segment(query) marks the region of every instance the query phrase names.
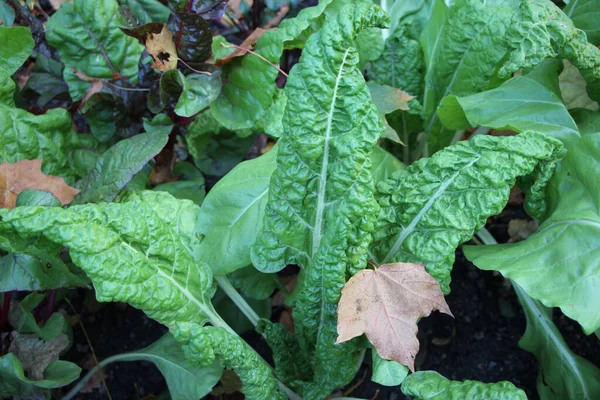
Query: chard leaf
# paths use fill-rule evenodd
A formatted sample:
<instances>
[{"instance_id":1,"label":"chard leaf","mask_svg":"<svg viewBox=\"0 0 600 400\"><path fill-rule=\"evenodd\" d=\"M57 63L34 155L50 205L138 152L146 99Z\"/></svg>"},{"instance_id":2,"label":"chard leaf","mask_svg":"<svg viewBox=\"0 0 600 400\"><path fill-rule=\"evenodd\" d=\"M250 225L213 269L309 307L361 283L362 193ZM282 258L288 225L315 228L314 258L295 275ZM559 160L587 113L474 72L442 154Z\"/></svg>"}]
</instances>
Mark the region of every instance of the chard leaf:
<instances>
[{"instance_id":1,"label":"chard leaf","mask_svg":"<svg viewBox=\"0 0 600 400\"><path fill-rule=\"evenodd\" d=\"M402 392L408 396L413 396L415 400L462 400L467 398L470 400L527 400L527 396L522 390L517 388L511 383L506 381L495 383L484 383L476 381L467 380L463 382L457 381L451 381L434 371L420 371L408 376L402 383Z\"/></svg>"},{"instance_id":2,"label":"chard leaf","mask_svg":"<svg viewBox=\"0 0 600 400\"><path fill-rule=\"evenodd\" d=\"M279 281L277 276L273 274L265 274L258 271L252 266L248 266L237 270L230 274L229 275L229 280L233 286L239 289L246 296L253 299L260 300L268 298L272 295L276 288L280 287Z\"/></svg>"},{"instance_id":3,"label":"chard leaf","mask_svg":"<svg viewBox=\"0 0 600 400\"><path fill-rule=\"evenodd\" d=\"M216 119L224 126L233 130L252 128L256 123L262 119L271 106L277 89L275 83L278 74L277 70L263 60L250 53L223 66L224 84L220 95L211 105L211 111ZM294 19L287 19L282 22L277 30L271 30L262 35L256 44L253 51L260 55L277 66L284 49L290 46L294 48L303 47L307 32L311 32L315 27L310 25L322 20L322 13L333 0L321 0L318 5L304 9Z\"/></svg>"},{"instance_id":4,"label":"chard leaf","mask_svg":"<svg viewBox=\"0 0 600 400\"><path fill-rule=\"evenodd\" d=\"M19 26L9 27L0 26L0 69L3 69L10 75L14 74L29 57L34 47L34 42L31 35L31 32L28 28Z\"/></svg>"},{"instance_id":5,"label":"chard leaf","mask_svg":"<svg viewBox=\"0 0 600 400\"><path fill-rule=\"evenodd\" d=\"M40 236L61 246L68 247L72 259L92 280L99 301L122 301L142 310L150 317L167 326L177 341L182 345L186 358L196 366L203 367L213 364L216 355L226 368L234 368L244 383L243 391L250 400L283 399L268 367L253 350L234 333L217 314L210 301L215 289L210 269L203 263L195 261L189 251L193 239L191 234L198 207L188 201L175 199L163 192L145 192L141 194L124 196L123 203L104 203L73 206L67 209L38 207L19 207L12 210L0 209L0 234L15 240L37 240ZM209 321L214 327L202 327Z\"/></svg>"},{"instance_id":6,"label":"chard leaf","mask_svg":"<svg viewBox=\"0 0 600 400\"><path fill-rule=\"evenodd\" d=\"M81 273L74 268L69 268L65 263L51 263L46 259L39 256L10 253L0 259L0 292L17 291L39 291L63 288L66 287L84 287L88 285L89 281Z\"/></svg>"},{"instance_id":7,"label":"chard leaf","mask_svg":"<svg viewBox=\"0 0 600 400\"><path fill-rule=\"evenodd\" d=\"M14 11L5 1L0 1L0 23L8 27L12 26L13 25L15 16Z\"/></svg>"},{"instance_id":8,"label":"chard leaf","mask_svg":"<svg viewBox=\"0 0 600 400\"><path fill-rule=\"evenodd\" d=\"M377 265L399 261L424 263L428 272L437 280L445 293L449 293L450 273L454 260L456 247L463 242L469 240L475 232L483 227L487 218L500 212L507 203L510 190L518 176L534 175L535 183L529 188L526 207L540 214L544 213L543 190L560 159L562 144L556 139L531 131L527 131L517 136L508 137L476 136L468 142L461 142L438 153L427 159L421 159L377 186L378 200L381 210L370 255Z\"/></svg>"},{"instance_id":9,"label":"chard leaf","mask_svg":"<svg viewBox=\"0 0 600 400\"><path fill-rule=\"evenodd\" d=\"M58 360L51 362L44 371L44 376L43 380L34 381L26 377L21 361L16 356L13 352L0 357L0 396L5 396L10 397L15 395L28 396L34 395L37 391L36 388L50 389L62 387L71 383L77 379L81 372L81 368L71 362Z\"/></svg>"},{"instance_id":10,"label":"chard leaf","mask_svg":"<svg viewBox=\"0 0 600 400\"><path fill-rule=\"evenodd\" d=\"M211 51L212 37L209 24L202 16L192 12L175 11L171 15L168 22L169 31L172 32L177 50L178 57L183 60L189 63L201 63L207 60L211 55Z\"/></svg>"},{"instance_id":11,"label":"chard leaf","mask_svg":"<svg viewBox=\"0 0 600 400\"><path fill-rule=\"evenodd\" d=\"M85 178L78 182L76 186L81 191L71 204L81 204L93 202L111 202L131 180L167 143L168 135L160 133L145 133L120 141L99 157L94 167Z\"/></svg>"},{"instance_id":12,"label":"chard leaf","mask_svg":"<svg viewBox=\"0 0 600 400\"><path fill-rule=\"evenodd\" d=\"M597 239L600 234L600 218L597 213L600 206L600 133L591 133L583 136L573 144L551 181L547 190L549 209L547 216L536 233L519 243L487 246L464 246L465 255L481 269L499 271L505 276L515 281L530 296L540 301L547 307L560 307L564 314L580 323L587 335L600 328L600 310L590 308L590 304L600 304L600 293L597 289L600 284L600 246Z\"/></svg>"},{"instance_id":13,"label":"chard leaf","mask_svg":"<svg viewBox=\"0 0 600 400\"><path fill-rule=\"evenodd\" d=\"M396 172L404 170L405 166L389 152L376 145L371 155L372 171L373 180L376 183L387 179Z\"/></svg>"},{"instance_id":14,"label":"chard leaf","mask_svg":"<svg viewBox=\"0 0 600 400\"><path fill-rule=\"evenodd\" d=\"M199 399L208 394L220 379L223 369L219 362L215 360L212 364L206 367L199 368L186 359L184 353L171 333L167 333L148 347L131 352L115 355L104 360L100 364L104 365L114 362L143 360L154 363L166 380L170 395L173 400Z\"/></svg>"},{"instance_id":15,"label":"chard leaf","mask_svg":"<svg viewBox=\"0 0 600 400\"><path fill-rule=\"evenodd\" d=\"M139 25L147 24L153 22L166 23L170 15L170 11L168 7L164 5L158 0L119 0L120 4L128 7L133 15L137 18Z\"/></svg>"},{"instance_id":16,"label":"chard leaf","mask_svg":"<svg viewBox=\"0 0 600 400\"><path fill-rule=\"evenodd\" d=\"M401 89L414 96L421 96L423 89L423 72L424 66L423 53L417 40L409 37L407 34L409 24L404 24L395 29L391 37L387 39L382 55L371 63L369 69L369 78L380 84L386 85Z\"/></svg>"},{"instance_id":17,"label":"chard leaf","mask_svg":"<svg viewBox=\"0 0 600 400\"><path fill-rule=\"evenodd\" d=\"M559 77L560 90L565 106L569 109L586 108L595 111L600 111L600 106L597 101L591 100L586 91L586 83L583 77L577 68L571 64L568 60L564 60L564 67Z\"/></svg>"},{"instance_id":18,"label":"chard leaf","mask_svg":"<svg viewBox=\"0 0 600 400\"><path fill-rule=\"evenodd\" d=\"M11 78L9 73L0 67L0 106L14 107L15 105L13 97L15 89L15 83Z\"/></svg>"},{"instance_id":19,"label":"chard leaf","mask_svg":"<svg viewBox=\"0 0 600 400\"><path fill-rule=\"evenodd\" d=\"M367 27L383 27L390 21L384 12L369 1L338 1L327 9L323 26L307 40L300 62L293 67L284 89L288 99L283 121L283 135L278 143L277 168L272 175L262 231L252 249L252 261L259 270L266 272L280 271L288 264L299 264L302 268L294 319L299 343L304 352L314 355L312 381L299 384L305 398L324 399L334 388L346 385L355 374L355 364L361 352L354 341L336 347L336 305L348 271L354 272L365 267L367 248L377 211L377 204L373 196L370 155L383 129L376 107L371 103L369 91L358 67L358 54L353 45L356 34Z\"/></svg>"},{"instance_id":20,"label":"chard leaf","mask_svg":"<svg viewBox=\"0 0 600 400\"><path fill-rule=\"evenodd\" d=\"M489 4L474 0L458 0L449 7L439 0L434 7L431 21L422 32L420 40L424 52L427 69L423 105L424 124L430 154L450 144L454 136L454 131L446 130L440 123L437 112L442 98L452 94L459 97L472 95L508 79L515 72L521 69L529 70L550 58L565 58L571 60L586 79L588 92L593 99L600 96L600 50L587 42L584 34L573 25L563 12L550 1L518 0L506 0Z\"/></svg>"},{"instance_id":21,"label":"chard leaf","mask_svg":"<svg viewBox=\"0 0 600 400\"><path fill-rule=\"evenodd\" d=\"M195 257L209 265L215 275L223 275L244 267L250 264L250 248L255 241L263 218L268 197L270 178L276 167L275 159L278 152L274 149L264 155L255 159L243 162L237 166L215 185L208 194L200 210L196 224L195 233L200 236L200 243L194 250Z\"/></svg>"},{"instance_id":22,"label":"chard leaf","mask_svg":"<svg viewBox=\"0 0 600 400\"><path fill-rule=\"evenodd\" d=\"M450 129L465 129L470 126L474 127L483 126L494 129L506 129L521 132L527 130L532 130L555 137L564 142L576 140L580 137L578 129L561 98L558 86L556 61L552 60L541 64L528 74L523 76L514 77L497 88L469 96L459 97L452 95L445 97L440 104L438 115L443 124Z\"/></svg>"},{"instance_id":23,"label":"chard leaf","mask_svg":"<svg viewBox=\"0 0 600 400\"><path fill-rule=\"evenodd\" d=\"M586 109L580 109L576 110L572 110L571 114L576 123L581 134L584 135L593 133L600 132L600 114Z\"/></svg>"},{"instance_id":24,"label":"chard leaf","mask_svg":"<svg viewBox=\"0 0 600 400\"><path fill-rule=\"evenodd\" d=\"M80 171L76 170L69 162L69 156L73 149L82 145L80 138L72 129L72 121L66 109L53 109L42 115L34 115L24 110L0 105L0 161L14 163L23 160L43 159L42 168L42 173L63 177L67 183L72 183L76 177L80 176Z\"/></svg>"},{"instance_id":25,"label":"chard leaf","mask_svg":"<svg viewBox=\"0 0 600 400\"><path fill-rule=\"evenodd\" d=\"M583 30L586 34L589 42L595 45L600 45L600 29L597 22L600 15L600 2L597 0L574 0L570 2L568 0L564 3L568 3L563 10L566 15L571 19L577 28Z\"/></svg>"},{"instance_id":26,"label":"chard leaf","mask_svg":"<svg viewBox=\"0 0 600 400\"><path fill-rule=\"evenodd\" d=\"M552 321L552 310L544 306L539 302L530 297L517 285L513 282L513 287L523 307L527 321L527 327L524 335L518 345L535 355L540 365L537 380L537 387L540 397L544 399L594 399L600 397L600 369L571 351L557 328Z\"/></svg>"},{"instance_id":27,"label":"chard leaf","mask_svg":"<svg viewBox=\"0 0 600 400\"><path fill-rule=\"evenodd\" d=\"M119 29L121 22L119 11L119 5L116 0L74 0L74 3L64 2L60 8L50 19L47 23L46 37L50 45L57 49L61 60L65 64L64 79L68 82L70 95L74 101L82 99L91 87L91 83L78 78L72 68L89 77L110 80L122 77L135 84L138 79L138 63L144 48L135 38L128 36Z\"/></svg>"},{"instance_id":28,"label":"chard leaf","mask_svg":"<svg viewBox=\"0 0 600 400\"><path fill-rule=\"evenodd\" d=\"M187 117L191 117L206 108L216 99L220 92L222 83L220 70L217 69L209 75L196 73L186 76L183 80L183 89L175 108L175 113L180 116Z\"/></svg>"}]
</instances>

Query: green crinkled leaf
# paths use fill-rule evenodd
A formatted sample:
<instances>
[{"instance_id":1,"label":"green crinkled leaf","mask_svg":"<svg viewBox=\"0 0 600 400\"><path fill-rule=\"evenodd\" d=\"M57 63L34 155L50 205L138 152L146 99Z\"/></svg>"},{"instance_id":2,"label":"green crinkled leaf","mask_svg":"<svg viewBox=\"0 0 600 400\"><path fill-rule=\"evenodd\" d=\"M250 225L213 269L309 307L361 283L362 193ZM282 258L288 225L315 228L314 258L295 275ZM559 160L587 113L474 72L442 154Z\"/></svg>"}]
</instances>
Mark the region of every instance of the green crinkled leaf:
<instances>
[{"instance_id":1,"label":"green crinkled leaf","mask_svg":"<svg viewBox=\"0 0 600 400\"><path fill-rule=\"evenodd\" d=\"M170 14L170 9L158 0L119 0L120 4L128 7L141 25L153 22L166 23Z\"/></svg>"},{"instance_id":2,"label":"green crinkled leaf","mask_svg":"<svg viewBox=\"0 0 600 400\"><path fill-rule=\"evenodd\" d=\"M166 380L170 395L173 400L180 400L199 399L208 394L220 379L223 369L219 362L215 360L212 364L206 367L199 368L186 359L184 353L171 333L167 333L151 345L142 349L127 353L119 354L109 358L110 362L131 361L137 361L142 360L154 363L158 368Z\"/></svg>"},{"instance_id":3,"label":"green crinkled leaf","mask_svg":"<svg viewBox=\"0 0 600 400\"><path fill-rule=\"evenodd\" d=\"M51 207L61 206L60 202L52 193L40 190L30 189L26 189L18 194L16 201L16 206L30 206L35 205Z\"/></svg>"},{"instance_id":4,"label":"green crinkled leaf","mask_svg":"<svg viewBox=\"0 0 600 400\"><path fill-rule=\"evenodd\" d=\"M356 34L367 27L383 27L390 21L380 8L366 1L336 1L326 12L324 26L307 40L301 60L291 71L285 89L288 100L283 120L283 134L278 143L277 168L271 178L268 201L262 230L252 250L252 261L259 270L269 272L281 270L288 264L299 264L302 268L294 317L299 344L303 351L313 355L313 380L299 384L304 398L321 399L327 397L334 388L343 386L353 378L360 351L355 341L336 346L336 306L348 272L363 269L366 262L366 252L377 211L377 205L373 196L370 155L383 130L376 107L371 103L370 94L358 67L358 54L353 45Z\"/></svg>"},{"instance_id":5,"label":"green crinkled leaf","mask_svg":"<svg viewBox=\"0 0 600 400\"><path fill-rule=\"evenodd\" d=\"M79 181L76 186L81 192L75 198L72 204L80 204L103 201L108 202L112 201L129 182L167 143L168 135L158 131L158 133L144 133L118 142L98 158L96 164L86 177Z\"/></svg>"},{"instance_id":6,"label":"green crinkled leaf","mask_svg":"<svg viewBox=\"0 0 600 400\"><path fill-rule=\"evenodd\" d=\"M467 380L463 382L449 380L436 372L432 371L420 371L408 376L402 383L402 392L406 395L413 396L415 400L462 400L466 399L473 400L528 400L525 392L517 388L511 383L506 381L495 383L484 383L477 381Z\"/></svg>"},{"instance_id":7,"label":"green crinkled leaf","mask_svg":"<svg viewBox=\"0 0 600 400\"><path fill-rule=\"evenodd\" d=\"M545 208L543 190L561 157L562 144L557 140L532 131L527 131L519 135L508 137L476 136L468 142L461 142L435 154L431 158L419 160L391 178L377 185L378 200L381 210L370 255L378 265L393 262L414 262L425 263L427 272L438 281L443 292L449 293L450 273L454 260L456 247L471 238L474 233L483 227L488 217L498 214L507 203L510 190L518 176L534 175L535 183L528 189L526 207L543 215Z\"/></svg>"},{"instance_id":8,"label":"green crinkled leaf","mask_svg":"<svg viewBox=\"0 0 600 400\"><path fill-rule=\"evenodd\" d=\"M483 126L488 128L513 130L517 132L531 130L555 137L564 142L576 140L580 137L578 129L561 98L558 86L556 64L554 60L549 62L542 63L527 75L515 77L494 89L465 97L459 97L452 95L444 98L440 104L438 111L438 115L443 124L450 129L465 129L470 126L474 127Z\"/></svg>"},{"instance_id":9,"label":"green crinkled leaf","mask_svg":"<svg viewBox=\"0 0 600 400\"><path fill-rule=\"evenodd\" d=\"M568 3L563 10L566 15L571 19L576 27L582 30L586 33L588 41L596 45L600 45L600 29L597 22L600 17L600 2L597 0L575 0L564 3Z\"/></svg>"},{"instance_id":10,"label":"green crinkled leaf","mask_svg":"<svg viewBox=\"0 0 600 400\"><path fill-rule=\"evenodd\" d=\"M496 270L515 281L530 296L549 307L560 307L564 314L580 323L586 333L590 334L600 327L600 310L589 305L600 304L600 244L597 239L600 234L600 218L597 213L600 205L600 133L589 133L573 144L551 181L546 192L549 204L548 216L539 227L538 231L520 243L477 247L464 246L465 254L477 267L487 270Z\"/></svg>"},{"instance_id":11,"label":"green crinkled leaf","mask_svg":"<svg viewBox=\"0 0 600 400\"><path fill-rule=\"evenodd\" d=\"M510 51L508 59L497 73L504 78L521 69L530 69L549 58L562 58L570 60L580 71L587 83L587 92L593 100L600 100L600 50L592 44L587 42L587 38L584 32L574 27L573 22L551 1L522 0L518 12L518 20L511 20L506 36Z\"/></svg>"},{"instance_id":12,"label":"green crinkled leaf","mask_svg":"<svg viewBox=\"0 0 600 400\"><path fill-rule=\"evenodd\" d=\"M36 388L50 389L62 387L71 383L77 379L81 372L81 368L72 362L57 360L52 362L44 371L44 379L40 381L33 381L26 377L21 362L12 352L0 357L0 396L10 396L17 395L26 396L36 394Z\"/></svg>"},{"instance_id":13,"label":"green crinkled leaf","mask_svg":"<svg viewBox=\"0 0 600 400\"><path fill-rule=\"evenodd\" d=\"M195 233L200 236L200 243L194 250L195 257L207 263L215 275L224 275L251 264L250 249L257 237L265 211L268 195L270 178L276 167L276 159L277 152L275 148L264 155L255 159L243 162L237 166L215 185L208 194L201 208L196 224Z\"/></svg>"},{"instance_id":14,"label":"green crinkled leaf","mask_svg":"<svg viewBox=\"0 0 600 400\"><path fill-rule=\"evenodd\" d=\"M420 40L424 52L427 69L424 96L424 124L430 154L450 144L454 136L454 131L445 129L440 123L437 112L441 99L452 94L458 97L465 97L499 84L513 73L521 69L529 70L550 58L566 58L572 61L586 79L588 92L592 98L600 96L600 51L586 41L583 32L574 28L572 23L559 8L549 1L525 0L508 0L491 4L475 0L457 0L448 9L441 0L436 4L430 21L422 33Z\"/></svg>"},{"instance_id":15,"label":"green crinkled leaf","mask_svg":"<svg viewBox=\"0 0 600 400\"><path fill-rule=\"evenodd\" d=\"M518 345L536 356L540 365L537 380L537 388L541 398L546 400L579 399L594 399L600 397L600 369L571 351L557 328L552 321L552 310L544 306L539 302L531 298L517 285L513 283L515 291L525 312L528 327Z\"/></svg>"},{"instance_id":16,"label":"green crinkled leaf","mask_svg":"<svg viewBox=\"0 0 600 400\"><path fill-rule=\"evenodd\" d=\"M359 55L359 69L364 69L367 63L379 59L384 50L384 43L381 32L381 29L377 28L368 28L360 31L355 40L355 45Z\"/></svg>"},{"instance_id":17,"label":"green crinkled leaf","mask_svg":"<svg viewBox=\"0 0 600 400\"><path fill-rule=\"evenodd\" d=\"M212 364L217 355L227 368L234 368L244 383L244 392L249 399L279 398L276 384L266 364L219 318L210 301L215 289L210 269L203 263L195 261L190 253L193 237L191 232L199 208L189 201L175 199L167 193L150 191L124 196L122 203L104 203L73 206L67 209L36 207L19 207L12 210L0 209L0 235L17 236L23 240L39 240L40 236L67 248L74 263L84 270L93 282L98 301L122 301L142 310L150 317L167 326L175 338L182 346L187 359L197 366L207 366ZM202 327L208 321L213 327Z\"/></svg>"},{"instance_id":18,"label":"green crinkled leaf","mask_svg":"<svg viewBox=\"0 0 600 400\"><path fill-rule=\"evenodd\" d=\"M22 26L8 27L0 26L0 69L3 69L10 75L14 74L29 57L34 47L34 42L31 35L31 31L27 28Z\"/></svg>"},{"instance_id":19,"label":"green crinkled leaf","mask_svg":"<svg viewBox=\"0 0 600 400\"><path fill-rule=\"evenodd\" d=\"M70 152L81 144L80 138L72 129L71 119L66 109L52 109L41 115L33 115L24 110L0 105L0 156L0 162L4 161L12 163L23 160L43 159L42 166L42 172L51 175L61 176L69 183L82 174L70 164L69 157Z\"/></svg>"},{"instance_id":20,"label":"green crinkled leaf","mask_svg":"<svg viewBox=\"0 0 600 400\"><path fill-rule=\"evenodd\" d=\"M138 79L138 63L144 47L135 38L128 36L119 29L122 23L119 12L119 5L116 0L74 0L73 3L63 3L60 8L50 19L46 25L47 32L46 37L50 45L57 49L61 60L65 65L64 78L69 85L69 91L74 101L82 99L92 84L79 79L72 70L73 68L89 77L111 80L120 77L126 78L130 83L136 83Z\"/></svg>"},{"instance_id":21,"label":"green crinkled leaf","mask_svg":"<svg viewBox=\"0 0 600 400\"><path fill-rule=\"evenodd\" d=\"M379 58L371 62L368 73L369 78L380 84L386 85L401 89L414 96L420 97L423 90L423 73L424 67L423 54L418 41L407 36L408 27L406 24L397 28L393 35L386 40L384 50Z\"/></svg>"},{"instance_id":22,"label":"green crinkled leaf","mask_svg":"<svg viewBox=\"0 0 600 400\"><path fill-rule=\"evenodd\" d=\"M211 111L216 119L224 126L233 130L252 128L256 123L262 119L271 106L277 89L275 83L278 71L263 60L250 53L223 66L223 75L224 84L220 95L211 105ZM317 20L322 18L322 13L333 0L321 0L317 6L307 8L301 11L296 18L284 20L277 30L267 31L257 42L253 50L272 63L277 65L287 43L294 42L293 47L302 47L307 32L314 29L311 25Z\"/></svg>"}]
</instances>

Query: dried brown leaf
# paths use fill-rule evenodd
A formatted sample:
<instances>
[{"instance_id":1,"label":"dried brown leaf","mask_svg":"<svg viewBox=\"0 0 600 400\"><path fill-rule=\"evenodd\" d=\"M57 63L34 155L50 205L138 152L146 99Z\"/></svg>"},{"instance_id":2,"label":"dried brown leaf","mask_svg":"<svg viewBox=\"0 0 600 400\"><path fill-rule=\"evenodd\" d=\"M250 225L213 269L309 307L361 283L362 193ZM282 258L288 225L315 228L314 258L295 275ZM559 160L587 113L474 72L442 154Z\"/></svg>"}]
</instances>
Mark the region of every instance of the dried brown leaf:
<instances>
[{"instance_id":1,"label":"dried brown leaf","mask_svg":"<svg viewBox=\"0 0 600 400\"><path fill-rule=\"evenodd\" d=\"M177 68L178 59L177 52L172 33L168 28L166 24L164 24L160 33L148 33L146 38L145 45L148 52L153 58L155 62L150 66L153 68L163 72L169 70Z\"/></svg>"},{"instance_id":2,"label":"dried brown leaf","mask_svg":"<svg viewBox=\"0 0 600 400\"><path fill-rule=\"evenodd\" d=\"M279 24L285 17L288 13L290 9L290 8L289 4L284 4L277 12L275 16L275 17L268 21L266 25L265 24L265 29L272 28L273 28L279 25Z\"/></svg>"},{"instance_id":3,"label":"dried brown leaf","mask_svg":"<svg viewBox=\"0 0 600 400\"><path fill-rule=\"evenodd\" d=\"M23 160L13 164L5 162L0 164L0 208L7 208L11 209L15 207L18 194L27 189L35 189L49 192L55 196L63 205L69 204L80 191L66 184L62 178L42 173L41 170L42 159L34 160Z\"/></svg>"},{"instance_id":4,"label":"dried brown leaf","mask_svg":"<svg viewBox=\"0 0 600 400\"><path fill-rule=\"evenodd\" d=\"M27 373L28 377L33 380L42 380L44 377L43 373L47 366L52 362L58 359L61 352L69 346L67 335L61 334L52 340L48 342L42 340L35 334L20 334L16 331L13 331L11 344L8 350L13 353L22 362L23 368Z\"/></svg>"},{"instance_id":5,"label":"dried brown leaf","mask_svg":"<svg viewBox=\"0 0 600 400\"><path fill-rule=\"evenodd\" d=\"M396 361L408 367L414 372L414 361L419 349L419 342L417 338L417 322L419 318L427 316L435 309L453 316L439 287L439 283L426 272L423 264L405 263L395 263L385 264L375 270L363 270L352 277L344 286L338 308L338 338L336 343L344 342L365 333L382 358Z\"/></svg>"}]
</instances>

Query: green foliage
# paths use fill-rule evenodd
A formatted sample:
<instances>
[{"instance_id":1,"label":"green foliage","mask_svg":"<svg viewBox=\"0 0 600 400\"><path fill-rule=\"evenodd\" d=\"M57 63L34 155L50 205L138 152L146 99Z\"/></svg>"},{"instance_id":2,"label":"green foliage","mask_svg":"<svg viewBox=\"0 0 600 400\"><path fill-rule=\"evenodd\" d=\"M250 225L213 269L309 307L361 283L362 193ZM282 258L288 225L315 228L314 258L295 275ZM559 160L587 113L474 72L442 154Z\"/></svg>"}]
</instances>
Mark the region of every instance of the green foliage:
<instances>
[{"instance_id":1,"label":"green foliage","mask_svg":"<svg viewBox=\"0 0 600 400\"><path fill-rule=\"evenodd\" d=\"M518 389L510 382L501 382L492 384L488 384L469 380L462 382L449 380L434 371L420 371L408 376L404 381L402 385L402 392L406 395L413 396L415 400L460 400L468 398L474 400L526 400L527 398L525 394L522 390Z\"/></svg>"},{"instance_id":2,"label":"green foliage","mask_svg":"<svg viewBox=\"0 0 600 400\"><path fill-rule=\"evenodd\" d=\"M418 161L377 186L377 197L381 210L371 251L373 259L377 265L392 262L424 262L427 270L440 284L445 293L449 293L450 273L454 260L454 251L458 245L471 238L474 233L483 227L487 218L500 212L507 202L510 190L518 176L533 174L535 182L530 188L526 205L531 210L544 210L543 190L560 159L562 145L558 140L529 131L517 136L500 138L488 136L478 136L467 142L461 142L437 153L430 158Z\"/></svg>"},{"instance_id":3,"label":"green foliage","mask_svg":"<svg viewBox=\"0 0 600 400\"><path fill-rule=\"evenodd\" d=\"M292 7L279 28L266 31L251 48L255 54L234 50L221 34L236 43L244 39L242 31L256 23L255 11L224 30L231 17L222 18L228 3L223 0L73 0L52 14L45 27L23 7L16 15L0 1L0 162L42 158L42 172L59 176L82 192L65 207L51 194L31 189L18 194L16 209L0 209L0 291L40 291L93 285L99 301L124 301L166 326L171 333L144 349L111 357L104 362L141 360L153 361L165 376L173 399L196 399L206 395L219 380L223 368L236 370L247 399L324 399L353 380L367 350L364 338L337 344L337 301L346 282L369 263L422 262L447 294L455 250L504 207L516 181L526 194L525 211L542 222L538 231L521 243L464 248L466 254L480 268L498 271L513 279L529 324L520 344L540 360L538 387L541 399L598 397L598 369L569 350L544 307L559 307L589 334L600 331L600 315L591 305L599 303L598 226L600 159L600 52L593 10L597 0L570 1L562 11L549 0L456 0L380 1L388 16L370 0L323 0L298 12L298 2L267 1L263 21L286 3ZM429 370L407 376L407 367L380 357L372 348L373 382L397 387L418 399L524 399L524 393L509 383L453 382ZM27 358L13 351L0 357L0 396L51 396L50 389L65 386L80 374L76 365L53 359L34 381ZM45 295L35 293L0 308L0 323L11 308L10 329L46 346L69 335L65 317L55 312L42 326L34 317ZM237 335L255 327L273 350L274 370ZM267 320L276 291L293 315L293 328ZM164 52L144 51L151 38L137 25L151 23L170 32L158 41ZM162 72L152 60L175 56L176 67ZM299 272L293 292L278 272L292 264L283 274ZM482 135L489 129L513 129L518 135L505 137ZM292 66L285 50L302 50L300 60ZM460 141L471 128L481 128L467 141ZM272 149L265 133L278 141Z\"/></svg>"},{"instance_id":4,"label":"green foliage","mask_svg":"<svg viewBox=\"0 0 600 400\"><path fill-rule=\"evenodd\" d=\"M56 48L65 67L64 72L64 78L69 86L69 91L73 100L81 100L91 87L91 83L81 79L76 74L76 70L88 77L112 80L122 76L134 84L138 80L138 63L144 47L132 37L128 36L119 29L120 23L119 5L116 0L76 0L72 3L63 3L60 8L47 23L47 39L49 44Z\"/></svg>"}]
</instances>

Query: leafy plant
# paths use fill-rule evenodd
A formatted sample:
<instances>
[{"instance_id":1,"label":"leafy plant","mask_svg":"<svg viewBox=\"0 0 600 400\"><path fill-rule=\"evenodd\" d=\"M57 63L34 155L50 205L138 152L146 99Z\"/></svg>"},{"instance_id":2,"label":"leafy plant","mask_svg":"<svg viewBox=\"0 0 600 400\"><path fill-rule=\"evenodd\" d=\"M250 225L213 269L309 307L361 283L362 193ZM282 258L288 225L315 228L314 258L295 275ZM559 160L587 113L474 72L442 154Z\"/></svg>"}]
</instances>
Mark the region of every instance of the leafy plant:
<instances>
[{"instance_id":1,"label":"leafy plant","mask_svg":"<svg viewBox=\"0 0 600 400\"><path fill-rule=\"evenodd\" d=\"M247 399L324 399L352 381L370 349L374 382L396 387L417 399L524 399L526 393L509 382L450 381L433 371L415 371L417 321L436 309L452 315L443 298L450 290L456 248L476 235L489 246L464 246L465 255L482 269L499 271L512 281L529 325L520 344L540 360L538 391L542 399L599 398L599 369L567 348L546 307L558 307L588 334L600 331L598 250L600 150L600 53L597 33L586 11L595 1L571 2L562 10L549 1L420 0L416 1L325 0L298 12L296 2L269 2L267 15L283 6L297 14L271 30L248 30L229 16L226 1L74 0L51 12L43 33L39 17L16 0L0 1L0 185L6 198L0 202L0 288L4 293L0 310L0 326L11 346L0 349L0 396L43 396L78 379L80 367L58 359L72 340L64 315L56 313L40 317L41 301L50 310L57 301L55 289L91 287L99 301L127 303L170 329L168 334L144 349L112 356L100 362L66 396L71 399L95 371L114 361L150 360L164 375L173 399L198 399L208 394L228 368L236 373ZM515 182L523 189L525 211L540 222L538 231L522 242L498 245L484 228L487 219L503 211ZM240 337L253 327L272 347L273 367ZM270 298L275 292L290 320L285 325L270 319ZM298 48L302 56L290 66L286 59ZM295 276L295 286L281 279L288 271ZM511 130L508 136L490 135L490 130ZM23 299L11 291L33 292Z\"/></svg>"}]
</instances>

